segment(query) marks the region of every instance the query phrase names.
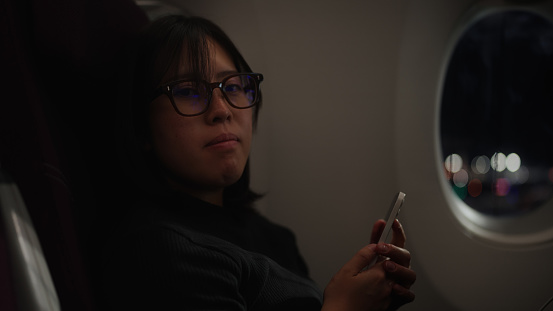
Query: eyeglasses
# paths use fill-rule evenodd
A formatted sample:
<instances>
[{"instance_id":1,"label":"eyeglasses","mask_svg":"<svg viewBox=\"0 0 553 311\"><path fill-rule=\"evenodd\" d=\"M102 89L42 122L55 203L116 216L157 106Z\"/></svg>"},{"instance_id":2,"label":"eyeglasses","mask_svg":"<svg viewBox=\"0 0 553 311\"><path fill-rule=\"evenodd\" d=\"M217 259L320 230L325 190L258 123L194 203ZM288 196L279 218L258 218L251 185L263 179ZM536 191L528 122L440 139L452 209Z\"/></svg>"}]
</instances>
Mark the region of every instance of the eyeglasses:
<instances>
[{"instance_id":1,"label":"eyeglasses","mask_svg":"<svg viewBox=\"0 0 553 311\"><path fill-rule=\"evenodd\" d=\"M224 97L231 106L238 109L244 109L253 107L260 101L260 84L263 80L263 75L258 73L237 73L226 77L220 82L216 82L210 83L206 81L185 80L177 80L161 86L156 90L152 100L163 94L167 95L177 113L183 116L197 116L207 111L209 107L214 88L220 89Z\"/></svg>"}]
</instances>

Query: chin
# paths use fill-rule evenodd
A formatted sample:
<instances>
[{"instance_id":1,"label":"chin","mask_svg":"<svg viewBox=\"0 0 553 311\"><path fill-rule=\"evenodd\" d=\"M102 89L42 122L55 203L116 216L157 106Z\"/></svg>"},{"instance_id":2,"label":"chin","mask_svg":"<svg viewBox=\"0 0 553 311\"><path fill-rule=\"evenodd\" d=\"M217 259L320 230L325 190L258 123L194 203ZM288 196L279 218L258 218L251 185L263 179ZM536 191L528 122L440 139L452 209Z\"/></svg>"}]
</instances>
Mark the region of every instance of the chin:
<instances>
[{"instance_id":1,"label":"chin","mask_svg":"<svg viewBox=\"0 0 553 311\"><path fill-rule=\"evenodd\" d=\"M234 174L230 176L227 175L222 177L222 186L225 188L234 184L239 181L240 178L242 174Z\"/></svg>"},{"instance_id":2,"label":"chin","mask_svg":"<svg viewBox=\"0 0 553 311\"><path fill-rule=\"evenodd\" d=\"M224 185L224 187L227 187L237 182L241 177L244 172L245 166L245 162L244 165L230 165L225 167L221 172L220 179Z\"/></svg>"}]
</instances>

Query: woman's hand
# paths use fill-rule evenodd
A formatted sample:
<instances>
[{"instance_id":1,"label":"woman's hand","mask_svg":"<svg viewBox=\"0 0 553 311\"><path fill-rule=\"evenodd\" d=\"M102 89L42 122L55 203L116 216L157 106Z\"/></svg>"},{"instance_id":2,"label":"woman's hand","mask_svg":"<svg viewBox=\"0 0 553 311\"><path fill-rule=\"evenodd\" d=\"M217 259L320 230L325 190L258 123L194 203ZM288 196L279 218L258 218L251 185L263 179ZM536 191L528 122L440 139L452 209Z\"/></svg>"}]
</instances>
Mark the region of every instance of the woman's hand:
<instances>
[{"instance_id":1,"label":"woman's hand","mask_svg":"<svg viewBox=\"0 0 553 311\"><path fill-rule=\"evenodd\" d=\"M406 239L405 233L399 221L396 219L392 226L392 239L390 244L382 243L378 244L375 250L381 256L387 258L384 262L383 266L386 272L388 278L394 282L392 294L392 302L389 310L395 310L402 305L413 301L415 297L414 293L410 289L416 279L416 273L410 269L411 254L404 248ZM385 226L385 220L379 220L374 224L371 236L371 243L377 243Z\"/></svg>"},{"instance_id":2,"label":"woman's hand","mask_svg":"<svg viewBox=\"0 0 553 311\"><path fill-rule=\"evenodd\" d=\"M379 255L376 250L377 245L372 244L363 248L348 262L335 275L325 289L324 294L324 299L322 311L350 311L387 310L392 301L392 290L395 285L394 280L387 278L387 273L383 266L385 262L379 262L368 269L365 268L374 261Z\"/></svg>"},{"instance_id":3,"label":"woman's hand","mask_svg":"<svg viewBox=\"0 0 553 311\"><path fill-rule=\"evenodd\" d=\"M406 238L401 224L396 220L392 226L393 234L391 244L376 244L385 225L384 220L379 220L374 225L371 237L371 244L363 248L347 263L340 269L327 286L324 293L323 311L388 310L396 310L401 306L414 300L415 295L410 289L416 278L415 272L410 269L410 253L403 248ZM378 258L381 258L372 266L366 268Z\"/></svg>"}]
</instances>

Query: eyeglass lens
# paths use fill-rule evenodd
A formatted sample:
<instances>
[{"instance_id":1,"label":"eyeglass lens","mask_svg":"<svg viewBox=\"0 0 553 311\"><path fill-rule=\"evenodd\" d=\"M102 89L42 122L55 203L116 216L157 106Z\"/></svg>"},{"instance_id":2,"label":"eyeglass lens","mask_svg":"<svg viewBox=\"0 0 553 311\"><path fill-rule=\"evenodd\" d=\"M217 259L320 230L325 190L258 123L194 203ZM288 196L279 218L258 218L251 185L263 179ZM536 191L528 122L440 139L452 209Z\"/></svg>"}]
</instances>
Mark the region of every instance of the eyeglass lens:
<instances>
[{"instance_id":1,"label":"eyeglass lens","mask_svg":"<svg viewBox=\"0 0 553 311\"><path fill-rule=\"evenodd\" d=\"M184 81L177 84L172 87L172 92L174 103L179 112L186 115L192 115L204 112L208 106L212 90L208 83L199 83L192 81ZM232 76L224 80L221 89L226 99L233 106L239 108L247 108L255 104L257 89L257 83L254 77L247 75Z\"/></svg>"}]
</instances>

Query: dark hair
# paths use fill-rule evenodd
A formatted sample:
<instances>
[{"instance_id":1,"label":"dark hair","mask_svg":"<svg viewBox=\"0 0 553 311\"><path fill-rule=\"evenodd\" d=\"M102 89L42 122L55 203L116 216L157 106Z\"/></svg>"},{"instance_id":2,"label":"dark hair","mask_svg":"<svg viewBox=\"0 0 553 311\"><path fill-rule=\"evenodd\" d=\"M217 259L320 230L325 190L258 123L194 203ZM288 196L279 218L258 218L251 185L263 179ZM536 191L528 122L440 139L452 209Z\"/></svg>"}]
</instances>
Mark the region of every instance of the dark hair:
<instances>
[{"instance_id":1,"label":"dark hair","mask_svg":"<svg viewBox=\"0 0 553 311\"><path fill-rule=\"evenodd\" d=\"M252 71L241 54L223 30L211 21L200 17L188 17L177 15L168 15L160 18L149 24L134 41L128 51L130 57L128 61L130 67L126 68L127 75L124 79L131 94L120 113L126 121L125 128L121 133L119 146L123 147L120 153L127 174L140 189L153 194L166 192L167 188L160 174L159 164L151 153L144 151L143 144L148 136L147 111L146 107L152 99L154 91L166 76L176 76L179 66L183 61L191 67L186 69L196 79L208 80L210 73L209 40L215 41L229 54L238 72L248 72ZM261 197L250 189L249 164L249 158L243 173L238 181L224 190L223 201L224 206L251 208L254 201ZM262 100L254 107L253 120L255 126Z\"/></svg>"}]
</instances>

